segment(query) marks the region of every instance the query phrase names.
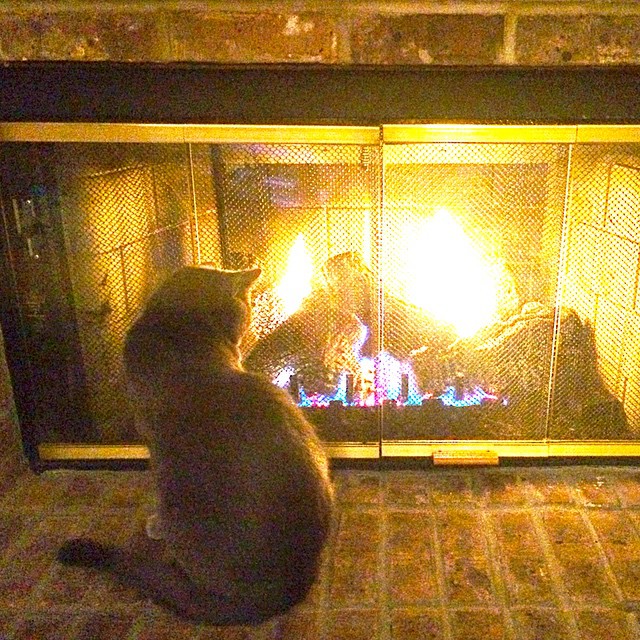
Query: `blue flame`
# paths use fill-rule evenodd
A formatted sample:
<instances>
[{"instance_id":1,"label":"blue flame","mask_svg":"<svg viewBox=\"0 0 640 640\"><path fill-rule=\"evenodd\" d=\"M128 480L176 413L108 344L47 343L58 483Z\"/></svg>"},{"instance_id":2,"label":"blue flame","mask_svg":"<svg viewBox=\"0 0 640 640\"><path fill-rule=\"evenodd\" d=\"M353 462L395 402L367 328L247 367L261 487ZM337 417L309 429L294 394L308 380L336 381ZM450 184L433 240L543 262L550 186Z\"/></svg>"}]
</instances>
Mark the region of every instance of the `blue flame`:
<instances>
[{"instance_id":1,"label":"blue flame","mask_svg":"<svg viewBox=\"0 0 640 640\"><path fill-rule=\"evenodd\" d=\"M366 393L354 392L352 399L347 400L347 371L340 371L334 392L330 394L307 394L303 386L299 388L299 407L328 407L333 401L348 406L372 406L379 405L386 401L391 401L403 406L420 406L426 398L438 399L444 406L455 407L477 406L487 402L494 402L501 399L478 386L464 389L460 398L455 386L448 386L443 393L435 398L429 393L422 392L410 361L400 360L386 351L381 351L373 359L363 356L361 351L369 335L369 328L358 319L360 326L360 334L353 346L353 351L360 368L360 382L362 387L362 377L365 371L370 371ZM293 367L287 366L276 375L274 383L285 389L294 373ZM406 398L403 393L403 377L406 381ZM506 407L508 403L507 398L501 398L502 403Z\"/></svg>"},{"instance_id":2,"label":"blue flame","mask_svg":"<svg viewBox=\"0 0 640 640\"><path fill-rule=\"evenodd\" d=\"M347 405L347 372L342 371L339 376L335 391L332 395L319 394L307 395L303 387L300 388L300 399L298 405L302 407L310 407L315 406L324 407L329 406L330 403L335 401Z\"/></svg>"},{"instance_id":3,"label":"blue flame","mask_svg":"<svg viewBox=\"0 0 640 640\"><path fill-rule=\"evenodd\" d=\"M442 395L437 398L446 406L460 407L480 405L484 402L498 400L497 396L484 391L481 387L477 386L470 390L465 390L461 399L456 397L456 388L453 386L448 386Z\"/></svg>"}]
</instances>

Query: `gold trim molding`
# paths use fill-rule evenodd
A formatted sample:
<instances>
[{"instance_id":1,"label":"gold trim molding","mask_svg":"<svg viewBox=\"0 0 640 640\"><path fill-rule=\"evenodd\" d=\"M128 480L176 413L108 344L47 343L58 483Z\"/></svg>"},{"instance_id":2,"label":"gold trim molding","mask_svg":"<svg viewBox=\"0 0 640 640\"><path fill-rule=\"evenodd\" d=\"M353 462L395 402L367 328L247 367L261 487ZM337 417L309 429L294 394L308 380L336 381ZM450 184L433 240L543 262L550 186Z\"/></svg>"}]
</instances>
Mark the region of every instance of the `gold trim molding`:
<instances>
[{"instance_id":1,"label":"gold trim molding","mask_svg":"<svg viewBox=\"0 0 640 640\"><path fill-rule=\"evenodd\" d=\"M439 143L450 142L473 143L561 143L568 144L576 141L576 126L568 125L484 125L462 124L432 124L418 125L382 125L382 138L384 143Z\"/></svg>"},{"instance_id":2,"label":"gold trim molding","mask_svg":"<svg viewBox=\"0 0 640 640\"><path fill-rule=\"evenodd\" d=\"M378 145L381 139L383 143L443 143L450 142L473 143L548 143L561 144L609 142L640 142L640 125L486 125L464 124L384 124L380 126L269 125L100 123L0 122L0 142L59 142L150 143L202 143L225 144L239 143L270 144L351 144Z\"/></svg>"},{"instance_id":3,"label":"gold trim molding","mask_svg":"<svg viewBox=\"0 0 640 640\"><path fill-rule=\"evenodd\" d=\"M66 443L46 443L38 445L38 452L41 459L45 461L76 460L108 460L112 459L135 460L144 460L149 458L149 451L147 447L143 445L101 445Z\"/></svg>"},{"instance_id":4,"label":"gold trim molding","mask_svg":"<svg viewBox=\"0 0 640 640\"><path fill-rule=\"evenodd\" d=\"M377 442L367 443L325 443L325 449L329 458L354 459L367 459L399 457L429 457L446 452L454 452L454 455L464 456L465 452L473 453L481 450L490 452L500 458L521 457L537 458L558 457L640 457L640 441L479 441L383 441L380 446ZM149 458L148 448L143 445L101 445L66 443L46 443L38 446L40 458L44 461L99 460L144 460Z\"/></svg>"},{"instance_id":5,"label":"gold trim molding","mask_svg":"<svg viewBox=\"0 0 640 640\"><path fill-rule=\"evenodd\" d=\"M479 440L467 441L463 440L455 441L444 440L446 441L383 441L381 448L381 457L429 457L442 452L452 452L458 455L462 455L467 452L473 453L479 450L489 451L501 458L516 457L549 457L548 443L544 441L485 441ZM640 455L640 443L638 443L638 455Z\"/></svg>"},{"instance_id":6,"label":"gold trim molding","mask_svg":"<svg viewBox=\"0 0 640 640\"><path fill-rule=\"evenodd\" d=\"M381 457L428 457L443 451L458 452L459 456L466 452L473 452L481 449L495 453L500 458L520 457L535 458L560 457L640 457L640 441L482 441L406 441L382 442L381 451Z\"/></svg>"},{"instance_id":7,"label":"gold trim molding","mask_svg":"<svg viewBox=\"0 0 640 640\"><path fill-rule=\"evenodd\" d=\"M450 142L473 143L547 143L561 144L584 143L640 142L640 125L484 125L462 124L417 124L413 125L382 125L382 138L384 143L435 143Z\"/></svg>"},{"instance_id":8,"label":"gold trim molding","mask_svg":"<svg viewBox=\"0 0 640 640\"><path fill-rule=\"evenodd\" d=\"M0 123L0 142L79 142L96 143L226 143L323 144L379 144L379 127L337 126L298 126L292 125L280 126L258 125L202 125L115 123Z\"/></svg>"},{"instance_id":9,"label":"gold trim molding","mask_svg":"<svg viewBox=\"0 0 640 640\"><path fill-rule=\"evenodd\" d=\"M145 460L149 458L149 449L144 445L102 445L67 443L46 443L38 445L38 453L42 461L101 460ZM325 443L325 450L330 458L372 459L380 457L380 448L377 442L371 443Z\"/></svg>"}]
</instances>

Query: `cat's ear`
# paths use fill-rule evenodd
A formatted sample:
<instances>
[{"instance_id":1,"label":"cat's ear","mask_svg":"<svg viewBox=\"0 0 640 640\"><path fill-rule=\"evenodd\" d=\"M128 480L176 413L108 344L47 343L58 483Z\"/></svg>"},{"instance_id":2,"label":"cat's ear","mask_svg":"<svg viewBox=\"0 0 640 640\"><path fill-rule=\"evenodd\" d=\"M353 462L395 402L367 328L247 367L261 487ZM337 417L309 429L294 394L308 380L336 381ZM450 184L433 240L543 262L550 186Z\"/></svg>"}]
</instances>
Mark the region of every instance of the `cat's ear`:
<instances>
[{"instance_id":1,"label":"cat's ear","mask_svg":"<svg viewBox=\"0 0 640 640\"><path fill-rule=\"evenodd\" d=\"M235 274L235 284L236 292L241 295L245 295L251 286L258 278L261 274L261 269L257 267L249 270L237 271Z\"/></svg>"}]
</instances>

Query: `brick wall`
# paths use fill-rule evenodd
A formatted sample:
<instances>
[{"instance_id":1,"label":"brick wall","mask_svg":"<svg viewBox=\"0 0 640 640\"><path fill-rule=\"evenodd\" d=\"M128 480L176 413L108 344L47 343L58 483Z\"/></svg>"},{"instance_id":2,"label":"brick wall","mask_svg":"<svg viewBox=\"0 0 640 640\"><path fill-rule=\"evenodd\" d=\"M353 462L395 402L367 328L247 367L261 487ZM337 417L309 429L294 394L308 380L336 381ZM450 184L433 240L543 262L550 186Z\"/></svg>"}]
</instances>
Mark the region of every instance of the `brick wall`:
<instances>
[{"instance_id":1,"label":"brick wall","mask_svg":"<svg viewBox=\"0 0 640 640\"><path fill-rule=\"evenodd\" d=\"M382 1L336 0L194 1L166 3L160 0L140 2L0 2L0 60L101 60L124 61L207 61L229 63L279 63L284 62L340 64L489 64L551 65L640 63L640 2L608 0L575 2L570 0ZM0 452L17 451L14 414L3 354L0 350Z\"/></svg>"},{"instance_id":2,"label":"brick wall","mask_svg":"<svg viewBox=\"0 0 640 640\"><path fill-rule=\"evenodd\" d=\"M361 63L488 64L612 64L640 62L640 5L637 1L505 0L393 1L377 2L325 0L289 1L284 0L223 2L156 2L63 2L0 2L0 59L159 61L272 62L315 62L337 64Z\"/></svg>"}]
</instances>

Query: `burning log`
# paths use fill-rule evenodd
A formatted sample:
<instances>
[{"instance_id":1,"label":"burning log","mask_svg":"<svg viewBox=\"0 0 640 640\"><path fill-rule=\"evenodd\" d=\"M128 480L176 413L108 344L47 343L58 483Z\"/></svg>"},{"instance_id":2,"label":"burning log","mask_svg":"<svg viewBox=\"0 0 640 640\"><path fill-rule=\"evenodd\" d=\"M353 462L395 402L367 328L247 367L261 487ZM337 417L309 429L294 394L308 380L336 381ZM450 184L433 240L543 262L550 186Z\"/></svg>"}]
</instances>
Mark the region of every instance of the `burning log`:
<instances>
[{"instance_id":1,"label":"burning log","mask_svg":"<svg viewBox=\"0 0 640 640\"><path fill-rule=\"evenodd\" d=\"M364 357L372 358L380 351L379 312L380 293L375 277L358 253L348 252L331 257L324 265L322 271L323 279L292 315L281 321L268 320L278 327L260 335L260 328L254 329L255 343L248 351L245 361L247 369L262 373L274 381L283 372L296 373L304 389L312 393L329 394L335 390L339 375L343 372L354 377L348 390L349 395L363 392L364 381L359 360ZM407 360L413 349L426 345L434 351L440 351L452 343L453 334L450 329L437 324L418 308L388 294L384 294L384 350L400 360ZM276 312L260 310L265 318L276 317ZM268 293L261 298L261 302L268 299Z\"/></svg>"},{"instance_id":2,"label":"burning log","mask_svg":"<svg viewBox=\"0 0 640 640\"><path fill-rule=\"evenodd\" d=\"M357 362L353 348L361 333L361 326L355 315L340 308L326 291L316 290L304 301L301 307L274 330L256 343L244 360L245 367L249 370L261 373L274 380L284 371L296 374L299 381L306 390L326 394L334 391L340 371L357 371Z\"/></svg>"},{"instance_id":3,"label":"burning log","mask_svg":"<svg viewBox=\"0 0 640 640\"><path fill-rule=\"evenodd\" d=\"M479 332L474 337L458 341L450 347L448 359L469 378L483 381L509 399L510 411L518 423L543 425L546 413L556 311L537 303L526 303L518 314L506 321L497 323ZM570 309L561 309L559 321L559 337L556 351L550 438L623 438L627 434L624 413L620 404L606 388L598 373L595 343L591 327L581 321L577 313Z\"/></svg>"},{"instance_id":4,"label":"burning log","mask_svg":"<svg viewBox=\"0 0 640 640\"><path fill-rule=\"evenodd\" d=\"M437 322L421 309L385 291L379 291L374 276L359 254L354 252L348 252L331 257L324 265L323 270L328 289L336 303L343 309L356 315L369 329L369 336L361 350L363 355L372 356L382 349L401 360L407 360L414 349L425 346L432 351L437 352L449 346L455 337L452 327ZM379 345L379 300L383 295L384 315L384 328L383 345Z\"/></svg>"}]
</instances>

